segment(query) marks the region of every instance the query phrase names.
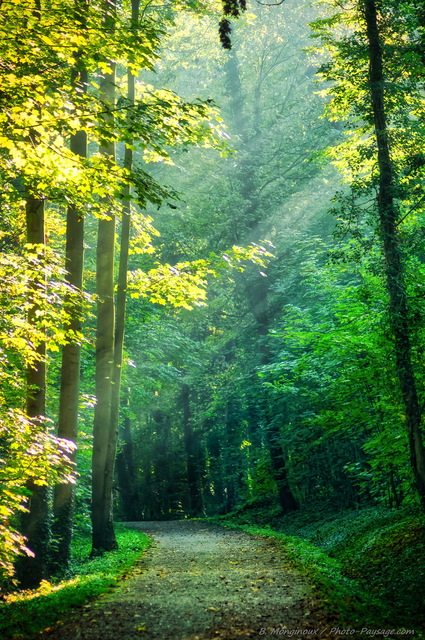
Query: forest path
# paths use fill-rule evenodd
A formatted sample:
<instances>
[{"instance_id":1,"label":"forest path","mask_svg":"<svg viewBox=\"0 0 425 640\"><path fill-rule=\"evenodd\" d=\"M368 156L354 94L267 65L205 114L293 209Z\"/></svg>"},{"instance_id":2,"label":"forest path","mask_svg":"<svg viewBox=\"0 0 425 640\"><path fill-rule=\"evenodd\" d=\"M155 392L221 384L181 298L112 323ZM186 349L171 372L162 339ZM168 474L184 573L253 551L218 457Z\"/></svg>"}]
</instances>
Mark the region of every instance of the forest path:
<instances>
[{"instance_id":1,"label":"forest path","mask_svg":"<svg viewBox=\"0 0 425 640\"><path fill-rule=\"evenodd\" d=\"M327 625L315 602L305 578L289 566L285 558L271 541L240 532L197 522L183 521L166 522L140 522L127 525L144 532L154 540L153 544L136 565L129 578L121 583L114 591L84 607L81 612L37 637L45 640L204 640L215 638L226 640L263 637L286 634L292 638L317 636L328 638ZM303 634L293 632L297 629L305 630Z\"/></svg>"}]
</instances>

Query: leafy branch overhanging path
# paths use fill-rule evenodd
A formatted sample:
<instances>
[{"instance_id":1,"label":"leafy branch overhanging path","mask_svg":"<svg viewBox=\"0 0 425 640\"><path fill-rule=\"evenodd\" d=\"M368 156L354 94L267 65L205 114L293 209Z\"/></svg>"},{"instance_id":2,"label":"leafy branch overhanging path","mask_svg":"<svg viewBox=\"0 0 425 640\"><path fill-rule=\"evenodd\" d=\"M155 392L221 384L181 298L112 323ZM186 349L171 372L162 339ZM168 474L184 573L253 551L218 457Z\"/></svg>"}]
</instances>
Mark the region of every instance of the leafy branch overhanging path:
<instances>
[{"instance_id":1,"label":"leafy branch overhanging path","mask_svg":"<svg viewBox=\"0 0 425 640\"><path fill-rule=\"evenodd\" d=\"M272 630L276 628L325 630L327 625L305 579L287 564L286 559L270 541L253 537L248 534L195 522L175 521L134 523L130 525L147 533L155 542L137 564L131 576L112 593L85 607L74 616L36 637L48 640L190 640L258 638L262 629ZM309 637L295 635L291 637Z\"/></svg>"}]
</instances>

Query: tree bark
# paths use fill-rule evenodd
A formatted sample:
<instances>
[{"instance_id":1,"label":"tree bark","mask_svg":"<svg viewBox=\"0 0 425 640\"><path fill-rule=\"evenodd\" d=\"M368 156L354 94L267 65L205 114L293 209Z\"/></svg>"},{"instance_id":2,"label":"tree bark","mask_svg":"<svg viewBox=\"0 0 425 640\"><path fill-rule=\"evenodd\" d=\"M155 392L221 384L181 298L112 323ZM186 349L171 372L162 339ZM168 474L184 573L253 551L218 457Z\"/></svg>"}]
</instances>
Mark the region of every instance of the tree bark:
<instances>
[{"instance_id":1,"label":"tree bark","mask_svg":"<svg viewBox=\"0 0 425 640\"><path fill-rule=\"evenodd\" d=\"M272 473L277 486L279 503L285 513L298 509L298 504L289 485L285 457L281 442L280 424L277 420L272 419L267 403L267 398L265 398L264 417L265 423L265 438L267 447L270 454ZM247 293L253 315L256 321L259 339L259 346L262 364L269 364L271 360L268 343L269 327L268 292L267 281L257 275L255 281L247 283Z\"/></svg>"},{"instance_id":2,"label":"tree bark","mask_svg":"<svg viewBox=\"0 0 425 640\"><path fill-rule=\"evenodd\" d=\"M51 537L48 487L36 485L33 481L28 481L27 487L31 493L28 505L28 511L21 516L21 532L26 538L27 547L34 553L34 557L26 556L19 556L16 568L16 574L22 588L30 588L38 586L42 579L46 578L48 573L50 535ZM46 344L43 339L36 347L37 360L35 364L27 369L26 411L28 418L33 419L35 423L44 421L46 409ZM46 240L45 231L45 201L43 197L38 197L29 192L26 201L26 237L27 243L37 246L37 254L43 261ZM35 291L40 288L45 288L46 283L43 268L39 277L34 279L30 286ZM39 307L34 303L28 314L28 324L35 324ZM35 0L33 15L37 21L40 17L41 5L40 0ZM37 145L37 133L33 130L28 134L33 144Z\"/></svg>"},{"instance_id":3,"label":"tree bark","mask_svg":"<svg viewBox=\"0 0 425 640\"><path fill-rule=\"evenodd\" d=\"M384 87L385 81L383 65L383 53L378 25L377 12L375 0L363 0L362 5L366 25L369 54L369 86L374 122L379 173L378 212L386 266L386 284L390 300L389 307L391 326L394 342L396 367L405 410L410 452L410 460L416 484L417 491L423 508L425 509L425 453L421 428L421 412L418 400L417 388L412 361L409 318L406 287L397 221L399 213L396 202L396 182L393 164L391 158L387 122Z\"/></svg>"},{"instance_id":4,"label":"tree bark","mask_svg":"<svg viewBox=\"0 0 425 640\"><path fill-rule=\"evenodd\" d=\"M165 412L160 409L155 409L152 413L156 435L155 440L155 447L153 453L153 469L154 481L153 492L152 511L154 519L169 519L171 510L171 496L174 483L173 475L174 471L173 456L171 442L171 425L170 416Z\"/></svg>"},{"instance_id":5,"label":"tree bark","mask_svg":"<svg viewBox=\"0 0 425 640\"><path fill-rule=\"evenodd\" d=\"M81 348L79 337L74 337L63 347L62 354L58 428L58 436L76 442L78 431L79 388L80 374ZM53 535L54 543L51 561L53 571L65 570L69 567L74 513L75 489L74 484L64 483L55 486L53 505ZM71 204L67 210L66 235L66 281L78 291L82 291L84 258L84 218L82 212ZM65 301L70 319L65 328L75 336L82 332L82 307L68 296ZM70 151L81 158L87 158L87 134L82 130L71 136L70 143ZM72 73L72 85L85 93L87 87L88 74L84 68L79 69L77 52L75 66ZM87 6L86 0L76 0L76 16L83 30L85 25L84 11ZM76 449L70 458L75 462Z\"/></svg>"},{"instance_id":6,"label":"tree bark","mask_svg":"<svg viewBox=\"0 0 425 640\"><path fill-rule=\"evenodd\" d=\"M99 219L96 264L97 321L96 342L96 372L95 376L96 398L93 433L92 474L92 555L118 548L113 525L113 485L116 436L111 430L111 412L114 353L115 314L114 303L114 256L115 234L115 215L112 209L108 213L108 219ZM104 101L113 109L115 102L115 62L109 61L110 72L104 74L100 88ZM104 23L106 28L114 29L116 7L115 0L104 0L106 15ZM113 166L115 160L115 142L107 142L99 150ZM107 118L109 125L113 126L113 116L111 112Z\"/></svg>"},{"instance_id":7,"label":"tree bark","mask_svg":"<svg viewBox=\"0 0 425 640\"><path fill-rule=\"evenodd\" d=\"M213 425L211 425L207 440L207 455L209 460L208 479L213 488L213 492L214 498L213 503L216 510L220 513L224 513L226 506L225 502L226 498L225 494L224 477L224 463L222 459L223 453L221 448L222 444L220 436L217 432ZM205 428L210 421L208 419L205 424Z\"/></svg>"},{"instance_id":8,"label":"tree bark","mask_svg":"<svg viewBox=\"0 0 425 640\"><path fill-rule=\"evenodd\" d=\"M31 493L28 505L28 512L23 514L21 521L21 532L27 539L26 545L34 553L34 557L21 556L17 563L17 576L22 588L30 588L38 586L42 579L46 578L48 573L50 530L48 487L40 486L31 481L26 485ZM38 359L34 366L29 366L27 370L27 389L26 408L27 416L35 422L42 422L45 416L46 402L46 341L42 341L35 347ZM45 232L45 200L29 194L26 203L27 243L37 246L38 257L44 260ZM42 269L39 276L31 285L34 290L45 287L45 277ZM35 303L28 313L28 324L35 324L39 307Z\"/></svg>"},{"instance_id":9,"label":"tree bark","mask_svg":"<svg viewBox=\"0 0 425 640\"><path fill-rule=\"evenodd\" d=\"M123 195L124 203L122 217L118 279L116 308L113 377L111 404L111 424L110 431L111 435L110 450L110 455L115 457L117 445L119 426L120 395L122 375L126 308L128 263L130 236L131 208L131 185L128 180ZM127 98L129 106L135 103L135 77L130 67L127 71ZM133 162L133 150L126 145L124 159L124 168L131 172ZM132 25L133 29L137 28L140 0L132 0ZM110 486L107 490L112 492L112 478L110 478Z\"/></svg>"},{"instance_id":10,"label":"tree bark","mask_svg":"<svg viewBox=\"0 0 425 640\"><path fill-rule=\"evenodd\" d=\"M240 501L243 487L243 479L241 471L240 442L240 416L236 415L238 413L235 399L230 397L227 402L224 413L224 433L223 460L224 482L225 490L224 511L227 513L233 511Z\"/></svg>"},{"instance_id":11,"label":"tree bark","mask_svg":"<svg viewBox=\"0 0 425 640\"><path fill-rule=\"evenodd\" d=\"M184 440L186 455L187 467L187 477L189 494L190 516L199 516L205 514L204 509L199 468L200 459L199 443L193 431L190 412L190 386L183 382L181 390L181 398L183 413L183 420Z\"/></svg>"},{"instance_id":12,"label":"tree bark","mask_svg":"<svg viewBox=\"0 0 425 640\"><path fill-rule=\"evenodd\" d=\"M129 416L125 415L122 423L121 434L122 441L120 449L117 455L116 464L118 480L124 517L128 521L134 521L140 518L139 509L139 497L136 485L135 472L133 454L133 446L131 430L131 422ZM124 404L128 407L129 403L129 390Z\"/></svg>"}]
</instances>

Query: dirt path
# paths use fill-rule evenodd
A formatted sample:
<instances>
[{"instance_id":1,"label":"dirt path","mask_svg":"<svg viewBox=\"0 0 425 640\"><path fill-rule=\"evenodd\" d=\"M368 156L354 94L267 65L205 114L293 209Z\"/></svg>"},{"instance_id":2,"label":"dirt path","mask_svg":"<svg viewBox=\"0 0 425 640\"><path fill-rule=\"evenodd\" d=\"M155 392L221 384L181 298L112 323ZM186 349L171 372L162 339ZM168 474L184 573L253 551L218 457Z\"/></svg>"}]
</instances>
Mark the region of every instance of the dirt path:
<instances>
[{"instance_id":1,"label":"dirt path","mask_svg":"<svg viewBox=\"0 0 425 640\"><path fill-rule=\"evenodd\" d=\"M66 622L36 637L46 640L205 640L217 637L227 640L273 636L308 637L312 635L327 637L326 624L318 612L305 579L287 565L285 559L272 542L243 533L195 522L133 522L131 526L147 533L154 541L153 545L137 564L134 573L110 594L85 607ZM297 629L305 630L304 634L293 633Z\"/></svg>"}]
</instances>

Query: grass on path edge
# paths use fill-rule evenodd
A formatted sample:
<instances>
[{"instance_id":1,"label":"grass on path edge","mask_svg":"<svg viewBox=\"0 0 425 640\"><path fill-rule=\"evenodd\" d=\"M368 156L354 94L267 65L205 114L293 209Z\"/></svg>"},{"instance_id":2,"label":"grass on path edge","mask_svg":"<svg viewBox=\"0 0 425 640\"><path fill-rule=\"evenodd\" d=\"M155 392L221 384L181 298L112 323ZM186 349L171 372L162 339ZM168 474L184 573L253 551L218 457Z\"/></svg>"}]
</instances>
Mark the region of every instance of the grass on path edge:
<instances>
[{"instance_id":1,"label":"grass on path edge","mask_svg":"<svg viewBox=\"0 0 425 640\"><path fill-rule=\"evenodd\" d=\"M57 582L44 581L38 589L18 592L8 595L0 605L0 637L5 640L11 638L17 640L45 629L57 622L69 611L106 592L119 582L150 544L150 539L143 533L118 524L116 528L116 535L119 547L117 551L106 553L101 557L89 558L92 543L88 536L83 539L77 539L74 545L72 565L73 577Z\"/></svg>"},{"instance_id":2,"label":"grass on path edge","mask_svg":"<svg viewBox=\"0 0 425 640\"><path fill-rule=\"evenodd\" d=\"M238 524L219 518L207 518L202 521L230 528L244 531L252 535L273 539L292 565L296 569L310 580L314 593L327 615L332 624L336 627L347 629L378 628L390 629L395 626L391 619L391 614L379 598L365 589L355 580L344 575L340 562L328 555L318 547L298 537L290 536L267 527ZM414 637L422 637L421 633Z\"/></svg>"}]
</instances>

